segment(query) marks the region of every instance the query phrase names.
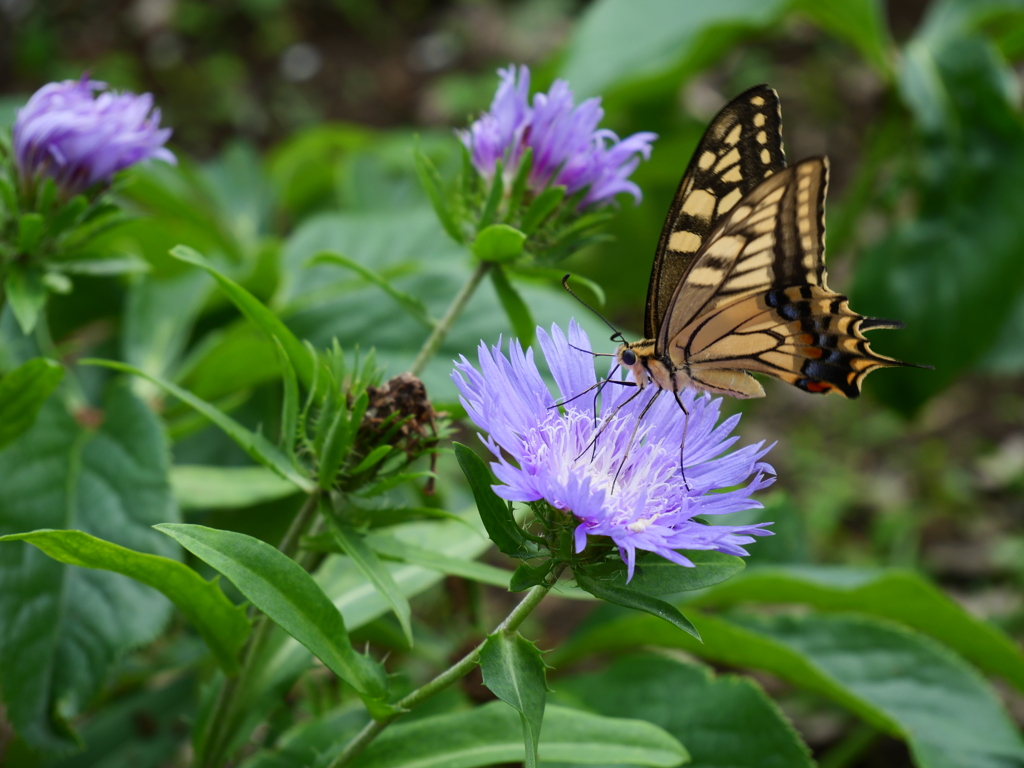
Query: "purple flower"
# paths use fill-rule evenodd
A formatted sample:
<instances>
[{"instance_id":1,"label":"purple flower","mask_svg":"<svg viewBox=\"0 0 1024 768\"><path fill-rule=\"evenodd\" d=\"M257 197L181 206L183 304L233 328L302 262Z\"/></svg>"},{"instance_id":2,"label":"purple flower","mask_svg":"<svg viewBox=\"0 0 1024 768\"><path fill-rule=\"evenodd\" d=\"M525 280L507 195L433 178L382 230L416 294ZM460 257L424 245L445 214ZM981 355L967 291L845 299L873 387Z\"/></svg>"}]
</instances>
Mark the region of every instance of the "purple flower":
<instances>
[{"instance_id":1,"label":"purple flower","mask_svg":"<svg viewBox=\"0 0 1024 768\"><path fill-rule=\"evenodd\" d=\"M489 110L458 135L470 152L475 168L487 178L493 177L497 160L502 159L508 178L512 177L526 147L533 148L533 163L529 178L529 187L537 193L550 184L566 186L569 196L588 187L580 207L609 204L619 192L630 193L638 203L642 196L639 187L628 179L642 158L650 158L651 142L658 137L650 132L637 133L620 141L613 131L597 128L604 114L599 98L591 98L576 106L567 82L557 79L547 94L535 93L532 108L528 100L530 76L527 66L520 66L518 73L512 66L499 72L501 82Z\"/></svg>"},{"instance_id":2,"label":"purple flower","mask_svg":"<svg viewBox=\"0 0 1024 768\"><path fill-rule=\"evenodd\" d=\"M84 75L80 80L51 83L39 89L19 111L13 129L13 138L16 161L23 181L30 183L43 174L52 177L66 194L73 195L101 181L110 181L115 173L136 163L152 158L175 164L175 156L163 146L171 134L171 129L159 127L160 111L153 108L153 96L107 91L106 84L90 80Z\"/></svg>"},{"instance_id":3,"label":"purple flower","mask_svg":"<svg viewBox=\"0 0 1024 768\"><path fill-rule=\"evenodd\" d=\"M680 395L690 414L685 446L686 484L680 474L680 449L685 420L673 398L663 394L639 423L629 456L623 460L640 412L658 391L651 386L612 417L612 412L637 390L631 387L606 385L596 428L593 417L593 398L587 395L566 403L561 414L534 362L532 349L526 352L514 341L507 359L499 347L479 347L479 371L463 356L452 375L466 410L477 426L489 433L483 440L496 459L491 465L501 484L493 487L499 497L520 502L544 500L554 508L572 513L579 521L574 533L577 552L584 550L588 535L609 536L617 546L632 578L637 549L653 552L686 567L694 564L677 550L711 550L743 556L753 536L772 534L762 524L738 526L706 525L694 520L696 515L720 515L763 506L750 495L774 482L773 469L761 460L768 450L762 443L727 452L739 438L730 434L741 418L737 414L718 424L721 399L687 392ZM556 325L550 336L539 328L538 339L563 400L576 396L596 382L594 367L586 334L572 320L568 340ZM596 452L587 447L603 425Z\"/></svg>"}]
</instances>

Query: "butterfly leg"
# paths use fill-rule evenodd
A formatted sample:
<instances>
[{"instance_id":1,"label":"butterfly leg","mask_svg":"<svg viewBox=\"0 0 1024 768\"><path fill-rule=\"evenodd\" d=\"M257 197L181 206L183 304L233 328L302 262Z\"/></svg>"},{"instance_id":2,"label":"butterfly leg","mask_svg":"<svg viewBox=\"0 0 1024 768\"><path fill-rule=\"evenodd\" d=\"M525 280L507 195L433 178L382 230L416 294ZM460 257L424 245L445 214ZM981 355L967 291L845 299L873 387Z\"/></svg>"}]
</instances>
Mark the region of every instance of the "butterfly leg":
<instances>
[{"instance_id":1,"label":"butterfly leg","mask_svg":"<svg viewBox=\"0 0 1024 768\"><path fill-rule=\"evenodd\" d=\"M608 425L621 409L638 396L643 390L638 387L636 391L614 409L605 422L590 441L577 456L575 460L580 458L593 446L596 454L596 444L598 439ZM618 384L623 382L614 382Z\"/></svg>"},{"instance_id":2,"label":"butterfly leg","mask_svg":"<svg viewBox=\"0 0 1024 768\"><path fill-rule=\"evenodd\" d=\"M611 487L613 493L618 478L630 453L633 444L639 427L642 420L658 398L663 390L659 388L644 407L638 416L629 440L622 460L613 480Z\"/></svg>"},{"instance_id":3,"label":"butterfly leg","mask_svg":"<svg viewBox=\"0 0 1024 768\"><path fill-rule=\"evenodd\" d=\"M684 459L685 446L688 429L689 417L689 413L682 401L677 390L673 390L674 397L678 405L684 414L684 430L680 448L680 468L683 481L687 491L692 491L686 479Z\"/></svg>"},{"instance_id":4,"label":"butterfly leg","mask_svg":"<svg viewBox=\"0 0 1024 768\"><path fill-rule=\"evenodd\" d=\"M613 377L620 367L617 365L609 374L607 378L600 383L594 397L593 406L593 423L595 428L597 427L598 415L598 400L602 392L605 385L610 382L619 383L623 383L614 380Z\"/></svg>"}]
</instances>

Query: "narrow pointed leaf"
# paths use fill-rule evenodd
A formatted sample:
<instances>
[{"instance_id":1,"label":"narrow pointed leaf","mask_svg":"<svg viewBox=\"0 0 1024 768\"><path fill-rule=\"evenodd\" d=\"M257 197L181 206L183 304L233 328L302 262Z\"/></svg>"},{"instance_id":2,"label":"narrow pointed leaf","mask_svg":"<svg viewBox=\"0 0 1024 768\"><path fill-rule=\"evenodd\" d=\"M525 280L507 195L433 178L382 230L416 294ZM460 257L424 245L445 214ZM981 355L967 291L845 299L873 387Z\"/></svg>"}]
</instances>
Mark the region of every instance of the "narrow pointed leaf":
<instances>
[{"instance_id":1,"label":"narrow pointed leaf","mask_svg":"<svg viewBox=\"0 0 1024 768\"><path fill-rule=\"evenodd\" d=\"M484 685L500 699L519 711L522 722L526 768L536 768L538 746L544 714L547 690L545 666L538 648L515 631L511 632L500 630L487 637L480 654L480 662Z\"/></svg>"},{"instance_id":2,"label":"narrow pointed leaf","mask_svg":"<svg viewBox=\"0 0 1024 768\"><path fill-rule=\"evenodd\" d=\"M496 162L490 188L478 225L478 228L482 230L490 226L494 221L503 196L504 186L503 171L504 167L503 163L500 159Z\"/></svg>"},{"instance_id":3,"label":"narrow pointed leaf","mask_svg":"<svg viewBox=\"0 0 1024 768\"><path fill-rule=\"evenodd\" d=\"M16 246L19 252L27 256L33 256L42 240L45 226L43 217L40 213L30 212L24 214L19 218L16 239Z\"/></svg>"},{"instance_id":4,"label":"narrow pointed leaf","mask_svg":"<svg viewBox=\"0 0 1024 768\"><path fill-rule=\"evenodd\" d=\"M546 189L532 201L523 217L520 229L528 235L532 234L563 201L566 191L565 187L557 186Z\"/></svg>"},{"instance_id":5,"label":"narrow pointed leaf","mask_svg":"<svg viewBox=\"0 0 1024 768\"><path fill-rule=\"evenodd\" d=\"M531 346L533 342L536 325L527 305L509 279L502 267L498 265L490 270L491 278L503 308L510 321L514 333L524 348Z\"/></svg>"},{"instance_id":6,"label":"narrow pointed leaf","mask_svg":"<svg viewBox=\"0 0 1024 768\"><path fill-rule=\"evenodd\" d=\"M302 343L274 313L247 290L221 273L196 251L184 245L178 245L171 249L170 254L179 260L198 266L213 276L227 296L246 317L269 336L277 338L284 348L294 367L298 377L306 387L311 386L315 362Z\"/></svg>"},{"instance_id":7,"label":"narrow pointed leaf","mask_svg":"<svg viewBox=\"0 0 1024 768\"><path fill-rule=\"evenodd\" d=\"M260 610L320 659L329 669L351 685L366 699L383 700L386 694L386 681L383 669L376 661L353 650L342 615L309 574L297 563L265 542L240 533L184 524L162 524L155 527L173 538L192 553L224 575Z\"/></svg>"},{"instance_id":8,"label":"narrow pointed leaf","mask_svg":"<svg viewBox=\"0 0 1024 768\"><path fill-rule=\"evenodd\" d=\"M230 467L198 465L176 465L171 468L170 477L172 489L180 507L187 510L206 509L238 509L281 499L299 493L299 488L273 471L261 466Z\"/></svg>"},{"instance_id":9,"label":"narrow pointed leaf","mask_svg":"<svg viewBox=\"0 0 1024 768\"><path fill-rule=\"evenodd\" d=\"M321 513L329 521L333 533L340 546L358 568L391 607L399 621L410 647L413 643L411 623L411 611L408 600L404 597L389 571L366 542L364 537L336 515L329 499L325 498L321 502Z\"/></svg>"},{"instance_id":10,"label":"narrow pointed leaf","mask_svg":"<svg viewBox=\"0 0 1024 768\"><path fill-rule=\"evenodd\" d=\"M593 579L581 573L576 573L575 578L580 587L596 597L614 604L651 614L682 630L700 641L700 635L691 622L672 604L629 588L616 586L610 583Z\"/></svg>"},{"instance_id":11,"label":"narrow pointed leaf","mask_svg":"<svg viewBox=\"0 0 1024 768\"><path fill-rule=\"evenodd\" d=\"M372 533L367 536L367 544L381 556L428 568L444 573L507 589L512 572L507 570L476 561L456 558L429 549L405 542L384 533Z\"/></svg>"},{"instance_id":12,"label":"narrow pointed leaf","mask_svg":"<svg viewBox=\"0 0 1024 768\"><path fill-rule=\"evenodd\" d=\"M529 557L535 553L517 526L507 503L496 496L491 486L493 481L489 470L476 453L466 446L456 442L454 448L459 464L469 483L481 517L489 536L504 554L515 557Z\"/></svg>"},{"instance_id":13,"label":"narrow pointed leaf","mask_svg":"<svg viewBox=\"0 0 1024 768\"><path fill-rule=\"evenodd\" d=\"M390 296L412 317L428 328L433 328L436 323L421 300L394 287L387 279L360 263L341 254L330 252L322 252L313 257L308 263L311 267L318 264L331 264L343 267L352 271L383 290Z\"/></svg>"},{"instance_id":14,"label":"narrow pointed leaf","mask_svg":"<svg viewBox=\"0 0 1024 768\"><path fill-rule=\"evenodd\" d=\"M87 358L80 361L81 365L95 365L133 374L152 382L197 411L207 418L222 430L255 460L292 482L300 489L306 492L311 492L315 486L310 480L299 473L286 456L264 437L260 434L252 432L212 405L172 383L146 373L138 368L116 361Z\"/></svg>"},{"instance_id":15,"label":"narrow pointed leaf","mask_svg":"<svg viewBox=\"0 0 1024 768\"><path fill-rule=\"evenodd\" d=\"M40 357L32 359L0 378L0 449L9 444L32 426L41 407L63 378L65 369L56 361Z\"/></svg>"},{"instance_id":16,"label":"narrow pointed leaf","mask_svg":"<svg viewBox=\"0 0 1024 768\"><path fill-rule=\"evenodd\" d=\"M238 671L238 653L249 635L250 627L244 607L231 604L215 580L206 582L198 573L176 560L129 549L77 530L40 530L0 537L0 541L26 541L61 563L123 574L160 591L177 606L205 640L226 675L235 675Z\"/></svg>"},{"instance_id":17,"label":"narrow pointed leaf","mask_svg":"<svg viewBox=\"0 0 1024 768\"><path fill-rule=\"evenodd\" d=\"M39 314L45 305L47 293L38 270L25 268L16 265L9 268L4 287L8 302L22 331L26 335L31 334L36 325Z\"/></svg>"},{"instance_id":18,"label":"narrow pointed leaf","mask_svg":"<svg viewBox=\"0 0 1024 768\"><path fill-rule=\"evenodd\" d=\"M282 401L281 432L279 444L286 455L295 461L294 448L298 432L299 398L298 383L295 370L279 339L274 336L275 346L281 367L284 391Z\"/></svg>"},{"instance_id":19,"label":"narrow pointed leaf","mask_svg":"<svg viewBox=\"0 0 1024 768\"><path fill-rule=\"evenodd\" d=\"M461 244L465 242L465 236L456 223L447 202L441 179L431 160L418 147L414 152L417 171L421 184L428 196L440 223L452 239Z\"/></svg>"}]
</instances>

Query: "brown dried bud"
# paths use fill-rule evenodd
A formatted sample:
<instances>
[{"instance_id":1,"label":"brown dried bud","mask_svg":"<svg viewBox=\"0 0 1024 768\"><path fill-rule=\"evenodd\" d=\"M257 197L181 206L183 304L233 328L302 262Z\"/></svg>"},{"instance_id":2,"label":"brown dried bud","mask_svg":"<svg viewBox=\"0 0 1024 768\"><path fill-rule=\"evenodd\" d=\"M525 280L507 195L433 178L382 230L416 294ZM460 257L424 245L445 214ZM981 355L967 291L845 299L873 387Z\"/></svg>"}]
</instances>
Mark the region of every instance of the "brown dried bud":
<instances>
[{"instance_id":1,"label":"brown dried bud","mask_svg":"<svg viewBox=\"0 0 1024 768\"><path fill-rule=\"evenodd\" d=\"M423 451L436 445L438 438L436 420L441 415L434 410L422 380L410 373L403 373L385 382L379 387L370 386L366 389L370 400L360 429L376 432L385 424L402 423L391 443L395 445L402 444L410 461ZM424 489L424 493L432 494L434 482L432 477ZM431 472L436 468L436 454L431 455Z\"/></svg>"}]
</instances>

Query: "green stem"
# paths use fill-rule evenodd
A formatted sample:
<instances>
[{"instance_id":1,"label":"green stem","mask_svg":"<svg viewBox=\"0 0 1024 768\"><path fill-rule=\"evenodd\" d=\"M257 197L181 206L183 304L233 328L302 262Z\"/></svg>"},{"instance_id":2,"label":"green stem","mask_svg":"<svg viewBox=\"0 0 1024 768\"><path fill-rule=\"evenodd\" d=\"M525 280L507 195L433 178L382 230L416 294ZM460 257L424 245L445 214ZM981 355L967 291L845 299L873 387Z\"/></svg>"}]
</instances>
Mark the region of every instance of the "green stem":
<instances>
[{"instance_id":1,"label":"green stem","mask_svg":"<svg viewBox=\"0 0 1024 768\"><path fill-rule=\"evenodd\" d=\"M250 677L274 625L266 615L260 615L243 651L243 658L239 674L225 680L205 724L206 730L199 742L204 746L201 750L201 768L213 768L221 764L238 720L237 706L240 692L246 689L245 683ZM290 557L296 553L301 536L317 514L320 492L308 496L279 544L278 550Z\"/></svg>"},{"instance_id":2,"label":"green stem","mask_svg":"<svg viewBox=\"0 0 1024 768\"><path fill-rule=\"evenodd\" d=\"M857 725L826 753L822 757L819 763L819 768L845 768L857 762L875 742L879 735L878 730L868 724L862 723Z\"/></svg>"},{"instance_id":3,"label":"green stem","mask_svg":"<svg viewBox=\"0 0 1024 768\"><path fill-rule=\"evenodd\" d=\"M478 664L481 650L486 641L483 641L452 666L430 681L394 704L398 710L410 710L465 676ZM498 627L494 631L515 631L530 613L537 607L550 590L565 566L563 563L553 574L553 578L549 584L534 586ZM351 763L369 744L378 735L395 719L399 716L400 712L381 720L371 720L355 738L349 743L341 754L330 764L329 768L343 768Z\"/></svg>"},{"instance_id":4,"label":"green stem","mask_svg":"<svg viewBox=\"0 0 1024 768\"><path fill-rule=\"evenodd\" d=\"M411 374L418 376L434 356L484 277L493 265L489 262L480 262L469 279L452 301L442 318L438 322L420 350L409 370Z\"/></svg>"}]
</instances>

